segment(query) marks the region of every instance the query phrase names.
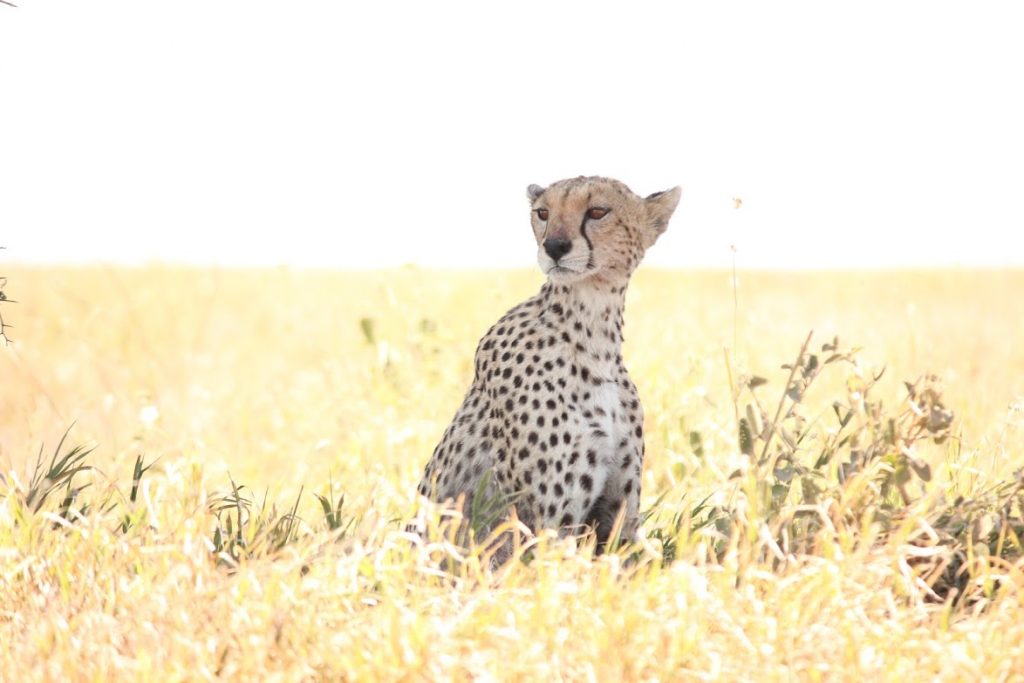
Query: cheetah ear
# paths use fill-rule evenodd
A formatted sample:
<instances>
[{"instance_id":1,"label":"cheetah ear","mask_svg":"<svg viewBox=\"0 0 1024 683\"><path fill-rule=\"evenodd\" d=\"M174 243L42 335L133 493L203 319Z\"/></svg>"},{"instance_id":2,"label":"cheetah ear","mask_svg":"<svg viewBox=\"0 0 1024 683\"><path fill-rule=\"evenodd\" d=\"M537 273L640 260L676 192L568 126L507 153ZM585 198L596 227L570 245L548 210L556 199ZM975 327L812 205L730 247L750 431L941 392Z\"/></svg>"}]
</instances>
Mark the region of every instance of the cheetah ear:
<instances>
[{"instance_id":1,"label":"cheetah ear","mask_svg":"<svg viewBox=\"0 0 1024 683\"><path fill-rule=\"evenodd\" d=\"M535 184L530 184L527 189L527 196L531 203L535 201L547 189Z\"/></svg>"},{"instance_id":2,"label":"cheetah ear","mask_svg":"<svg viewBox=\"0 0 1024 683\"><path fill-rule=\"evenodd\" d=\"M651 246L666 229L669 221L678 204L681 194L681 187L675 187L669 190L653 193L644 199L648 219L646 235L647 247Z\"/></svg>"}]
</instances>

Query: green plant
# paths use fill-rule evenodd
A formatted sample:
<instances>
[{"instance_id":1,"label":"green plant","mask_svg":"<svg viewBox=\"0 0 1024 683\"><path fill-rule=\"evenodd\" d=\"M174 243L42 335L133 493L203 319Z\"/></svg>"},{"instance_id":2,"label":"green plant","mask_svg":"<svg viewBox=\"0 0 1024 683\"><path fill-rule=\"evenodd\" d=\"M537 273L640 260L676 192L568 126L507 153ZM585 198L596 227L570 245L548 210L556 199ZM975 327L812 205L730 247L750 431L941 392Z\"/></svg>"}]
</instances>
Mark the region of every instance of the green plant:
<instances>
[{"instance_id":1,"label":"green plant","mask_svg":"<svg viewBox=\"0 0 1024 683\"><path fill-rule=\"evenodd\" d=\"M134 506L137 502L139 492L143 475L151 469L155 463L144 465L144 460L142 455L138 455L134 464L133 471L132 482L128 498L128 503ZM122 533L127 533L130 528L134 525L136 521L130 510L124 513L120 527Z\"/></svg>"},{"instance_id":2,"label":"green plant","mask_svg":"<svg viewBox=\"0 0 1024 683\"><path fill-rule=\"evenodd\" d=\"M302 488L288 512L282 514L278 512L276 505L267 503L267 491L261 501L257 501L246 485L238 485L231 479L232 491L224 495L211 497L210 508L215 517L215 526L212 540L214 553L222 560L230 564L236 564L243 559L273 554L294 541L298 535L299 526L302 521L297 514L303 492Z\"/></svg>"},{"instance_id":3,"label":"green plant","mask_svg":"<svg viewBox=\"0 0 1024 683\"><path fill-rule=\"evenodd\" d=\"M888 530L899 512L919 497L932 476L930 465L919 450L928 443L940 444L949 438L954 415L944 405L939 378L929 375L905 384L907 396L891 408L873 394L885 370L873 374L857 360L858 348L842 349L838 337L820 347L820 354L807 351L812 338L809 334L793 363L782 366L790 372L773 412L766 410L757 392L768 382L757 376L741 378L736 399L748 398L737 424L740 450L751 459L750 468L755 482L757 506L764 518L771 521L773 536L780 541L784 552L811 552L817 532L829 523L860 524L865 514ZM806 393L827 369L845 370L843 395L832 399L830 414L806 416L803 406Z\"/></svg>"},{"instance_id":4,"label":"green plant","mask_svg":"<svg viewBox=\"0 0 1024 683\"><path fill-rule=\"evenodd\" d=\"M710 496L706 497L690 509L686 504L685 493L674 506L668 507L663 505L668 492L666 491L659 496L650 507L640 513L641 526L646 529L645 534L646 538L660 545L662 564L670 564L676 560L680 541L686 537L701 533L714 535L717 540L721 541L730 530L731 520L724 509L709 505ZM668 511L668 519L664 518L663 511Z\"/></svg>"},{"instance_id":5,"label":"green plant","mask_svg":"<svg viewBox=\"0 0 1024 683\"><path fill-rule=\"evenodd\" d=\"M838 337L820 347L820 354L808 351L812 338L809 334L793 363L781 366L790 373L773 411L768 411L758 394L768 381L758 376L743 376L734 390L739 449L748 459L748 469L732 473L738 485L732 506L713 511L732 520L727 547L735 548L745 543L754 550L753 560L785 564L795 556L821 553L822 543L832 543L842 536L864 542L864 529L875 528L878 544L895 540L905 551L902 561L909 581L919 585L933 599L982 600L999 584L991 562L1019 562L1024 552L1024 482L1021 475L969 499L948 499L946 485L935 486L929 455L953 436L954 413L945 406L940 378L930 374L903 384L905 396L891 406L875 395L884 370L872 373L857 360L858 348L842 349ZM806 416L803 402L812 385L828 370L842 372L842 394L832 399L828 413Z\"/></svg>"},{"instance_id":6,"label":"green plant","mask_svg":"<svg viewBox=\"0 0 1024 683\"><path fill-rule=\"evenodd\" d=\"M21 498L25 508L33 513L38 513L43 507L46 501L55 491L64 488L65 494L59 506L58 514L62 519L70 521L71 506L81 491L90 484L73 488L73 480L78 475L93 469L90 465L85 464L85 460L95 448L79 445L65 452L64 445L72 427L69 427L58 443L48 465L43 465L43 447L41 447L27 488L20 492Z\"/></svg>"},{"instance_id":7,"label":"green plant","mask_svg":"<svg viewBox=\"0 0 1024 683\"><path fill-rule=\"evenodd\" d=\"M973 604L988 602L997 588L1006 581L1008 569L1020 571L1024 566L1024 471L1017 470L1012 480L1000 483L969 498L958 496L953 500L941 495L926 513L927 533L912 540L914 546L929 551L910 561L916 572L924 577L937 599L955 598L958 602Z\"/></svg>"},{"instance_id":8,"label":"green plant","mask_svg":"<svg viewBox=\"0 0 1024 683\"><path fill-rule=\"evenodd\" d=\"M345 500L345 492L341 493L335 502L330 497L334 489L333 482L333 478L330 478L328 492L327 496L315 494L321 506L328 529L332 531L341 531L344 536L355 522L355 518L350 518L346 521L343 516L342 511Z\"/></svg>"},{"instance_id":9,"label":"green plant","mask_svg":"<svg viewBox=\"0 0 1024 683\"><path fill-rule=\"evenodd\" d=\"M76 485L76 476L97 470L86 461L96 448L81 445L68 449L64 448L71 428L60 439L48 463L44 461L42 447L26 484L21 484L17 478L0 475L0 498L12 497L18 501L22 515L35 515L45 512L49 501L58 501L50 514L55 516L54 527L66 526L94 512L100 519L112 514L117 520L116 530L125 535L136 526L142 513L137 510L143 477L152 469L155 463L146 464L141 454L134 461L131 486L127 496L117 493L117 487L111 484L100 494L86 500L81 493L94 482ZM230 479L231 489L227 494L210 494L208 509L213 519L211 549L221 563L233 566L243 559L272 555L300 538L303 521L298 514L304 490L300 490L293 504L281 514L266 494L258 501L249 488ZM327 530L339 532L338 538L345 536L355 523L355 518L345 518L342 509L346 497L342 493L334 503L326 496L316 495L322 507ZM59 499L53 494L63 491Z\"/></svg>"}]
</instances>

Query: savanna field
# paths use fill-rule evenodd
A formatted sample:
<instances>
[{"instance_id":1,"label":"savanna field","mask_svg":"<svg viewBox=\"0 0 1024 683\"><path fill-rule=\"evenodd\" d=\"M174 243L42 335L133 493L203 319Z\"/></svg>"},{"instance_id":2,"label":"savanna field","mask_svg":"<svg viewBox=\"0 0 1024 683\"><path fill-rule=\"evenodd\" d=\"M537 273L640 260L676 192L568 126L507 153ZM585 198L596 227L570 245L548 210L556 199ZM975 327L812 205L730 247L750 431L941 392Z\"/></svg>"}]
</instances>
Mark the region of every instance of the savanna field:
<instances>
[{"instance_id":1,"label":"savanna field","mask_svg":"<svg viewBox=\"0 0 1024 683\"><path fill-rule=\"evenodd\" d=\"M0 349L0 680L601 680L1024 681L1024 481L1024 271L746 273L682 272L641 268L627 293L625 357L646 412L642 543L596 557L591 540L522 537L512 562L492 567L486 538L476 544L453 512L425 510L426 539L407 531L421 470L469 385L476 341L504 311L540 288L541 275L530 271L459 273L408 268L382 272L7 267L2 309L13 343Z\"/></svg>"}]
</instances>

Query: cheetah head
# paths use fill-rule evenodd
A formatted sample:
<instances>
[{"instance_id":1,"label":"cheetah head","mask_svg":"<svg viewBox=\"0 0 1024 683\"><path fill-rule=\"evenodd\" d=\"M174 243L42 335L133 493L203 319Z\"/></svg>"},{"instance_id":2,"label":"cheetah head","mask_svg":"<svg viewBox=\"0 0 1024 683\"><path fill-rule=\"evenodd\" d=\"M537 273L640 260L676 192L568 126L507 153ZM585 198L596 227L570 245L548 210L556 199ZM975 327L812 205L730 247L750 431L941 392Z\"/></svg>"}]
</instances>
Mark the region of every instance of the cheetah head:
<instances>
[{"instance_id":1,"label":"cheetah head","mask_svg":"<svg viewBox=\"0 0 1024 683\"><path fill-rule=\"evenodd\" d=\"M531 222L538 245L538 260L541 270L553 281L570 282L593 277L616 280L629 277L640 261L645 252L665 229L678 203L682 191L677 187L642 198L635 194L623 183L609 178L582 176L556 182L545 188L531 184L526 192L531 204Z\"/></svg>"}]
</instances>

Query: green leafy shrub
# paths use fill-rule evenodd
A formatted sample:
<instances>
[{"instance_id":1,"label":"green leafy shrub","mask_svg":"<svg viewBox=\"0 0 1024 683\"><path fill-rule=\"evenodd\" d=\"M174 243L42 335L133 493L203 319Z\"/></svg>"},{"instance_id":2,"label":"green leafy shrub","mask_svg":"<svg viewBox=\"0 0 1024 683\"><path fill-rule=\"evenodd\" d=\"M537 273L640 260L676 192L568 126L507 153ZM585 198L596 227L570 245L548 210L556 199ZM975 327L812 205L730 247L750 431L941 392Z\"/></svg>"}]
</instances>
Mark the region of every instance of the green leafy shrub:
<instances>
[{"instance_id":1,"label":"green leafy shrub","mask_svg":"<svg viewBox=\"0 0 1024 683\"><path fill-rule=\"evenodd\" d=\"M948 497L946 482L934 482L932 460L953 437L954 415L946 406L939 377L928 375L904 383L905 397L890 406L875 394L883 371L872 374L857 359L858 349L843 349L837 337L812 353L809 334L794 362L782 366L790 375L771 410L762 398L768 381L758 376L741 376L734 390L739 451L746 457L745 466L731 475L736 487L732 505L706 510L694 525L696 529L713 521L721 532L716 548L720 556L744 547L750 560L784 565L801 556L821 553L827 544L864 542L870 536L876 544L895 541L904 551L909 578L935 599L980 599L979 590L991 591L995 584L984 579L992 566L979 557L1012 561L1022 557L1021 539L1024 534L1022 476L969 499ZM803 399L824 372L842 372L842 395L833 397L827 414L809 416Z\"/></svg>"}]
</instances>

